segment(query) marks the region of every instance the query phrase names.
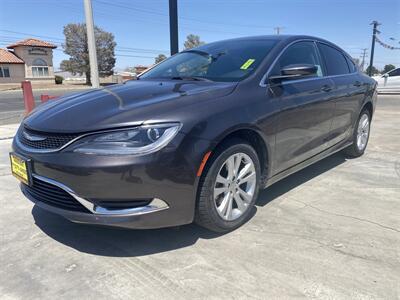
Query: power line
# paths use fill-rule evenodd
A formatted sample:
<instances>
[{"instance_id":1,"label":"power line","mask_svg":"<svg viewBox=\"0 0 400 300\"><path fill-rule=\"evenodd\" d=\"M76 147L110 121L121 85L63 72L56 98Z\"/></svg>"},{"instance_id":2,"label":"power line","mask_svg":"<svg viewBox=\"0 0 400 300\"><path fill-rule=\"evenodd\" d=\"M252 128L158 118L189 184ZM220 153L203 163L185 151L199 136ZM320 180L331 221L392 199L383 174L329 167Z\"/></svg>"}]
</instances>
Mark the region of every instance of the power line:
<instances>
[{"instance_id":1,"label":"power line","mask_svg":"<svg viewBox=\"0 0 400 300\"><path fill-rule=\"evenodd\" d=\"M143 58L154 59L156 55L152 56L138 55L126 54L114 53L114 56L119 57L126 57L139 58ZM2 45L6 46L13 42L2 40L0 40L0 45ZM57 48L52 50L56 51L60 51L62 52L65 50ZM123 50L116 50L116 52L123 52ZM154 52L157 54L159 54L159 52Z\"/></svg>"},{"instance_id":2,"label":"power line","mask_svg":"<svg viewBox=\"0 0 400 300\"><path fill-rule=\"evenodd\" d=\"M146 58L153 59L156 57L154 56L148 56L136 55L124 54L114 53L114 56L119 57L124 57L141 58ZM58 51L64 51L61 49L52 49Z\"/></svg>"},{"instance_id":3,"label":"power line","mask_svg":"<svg viewBox=\"0 0 400 300\"><path fill-rule=\"evenodd\" d=\"M120 57L126 57L139 58L143 58L154 59L155 57L156 56L151 56L124 54L115 53L115 56ZM8 46L9 44L15 42L15 40L11 41L0 39L0 45ZM392 63L395 64L400 64L400 61L394 61L388 60L386 61L376 61L377 63L384 64ZM57 49L52 49L56 51L62 51L63 53L63 49L55 48ZM122 50L116 50L116 52L125 52ZM167 51L163 50L167 53L169 52ZM156 54L160 52L154 52ZM127 52L130 53L130 51ZM140 53L142 52L137 52ZM367 54L366 57L368 56Z\"/></svg>"},{"instance_id":4,"label":"power line","mask_svg":"<svg viewBox=\"0 0 400 300\"><path fill-rule=\"evenodd\" d=\"M126 52L151 53L159 54L162 53L168 54L168 50L142 48L138 48L123 46L118 46L114 49L117 51ZM34 36L34 34L18 32L14 32L15 34L19 34L26 35L26 37L9 36L1 35L0 34L0 39L5 42L10 43L14 43L22 39L25 39L30 36ZM64 39L63 39L47 36L49 38L53 38L51 39L47 39L47 41L52 43L59 47L63 46L61 42L52 40L52 39L57 39L65 41Z\"/></svg>"},{"instance_id":5,"label":"power line","mask_svg":"<svg viewBox=\"0 0 400 300\"><path fill-rule=\"evenodd\" d=\"M122 12L129 10L155 15L168 17L168 14L159 11L147 10L142 8L132 7L124 5L112 3L105 2L100 0L94 0L95 2L110 6L118 7L123 8ZM215 24L227 26L235 26L251 28L273 28L270 26L256 25L236 24L232 24L217 22L207 21L189 18L181 17L180 19L187 21L201 22L207 24ZM203 32L220 33L234 35L243 35L243 33L213 29L202 28L197 26L195 28L188 26L185 24L181 24L180 28L186 29L198 32ZM136 17L132 19L134 21L141 20L141 23L145 22L150 23L161 25L168 25L168 20L155 22L155 20L151 19L140 19ZM65 5L56 1L49 2L56 6L69 9L83 14L82 10L75 7ZM121 16L112 15L108 12L99 11L96 7L94 10L94 15L98 14L109 17L109 16L113 17L118 20L121 20ZM62 38L41 35L29 34L31 36L39 37L48 39L63 40ZM26 34L24 33L19 33L15 31L5 31L7 32L21 34ZM163 52L167 53L164 49Z\"/></svg>"},{"instance_id":6,"label":"power line","mask_svg":"<svg viewBox=\"0 0 400 300\"><path fill-rule=\"evenodd\" d=\"M148 10L141 9L119 4L105 2L100 0L94 0L95 2L113 7L117 7L125 9L121 12L128 10L161 16L165 17L169 17L169 15L165 13ZM194 27L188 26L186 24L182 24L178 27L185 29L191 30L197 32L204 32L219 33L235 35L243 35L243 33L214 29L209 29L198 27L199 26ZM216 22L193 19L189 18L182 17L178 19L180 19L183 21L190 21L201 22L207 24L214 24L226 26L234 26L237 24L231 24ZM251 25L243 25L244 27L248 27L255 28L253 27L268 28L273 28L269 26ZM155 24L170 25L166 19L165 21L160 21ZM153 23L153 19L149 20L150 19L142 19L142 22ZM108 13L104 13L100 11L103 15L111 15ZM98 9L95 9L95 14L99 13ZM136 17L132 20L141 20ZM121 18L119 15L118 17L119 21Z\"/></svg>"},{"instance_id":7,"label":"power line","mask_svg":"<svg viewBox=\"0 0 400 300\"><path fill-rule=\"evenodd\" d=\"M142 8L138 8L137 6L133 7L120 4L106 2L101 0L92 0L95 2L99 3L103 5L113 6L140 12L150 14L168 17L170 16L167 13L159 11ZM261 28L272 28L272 26L255 25L245 24L226 23L222 22L209 21L186 17L178 17L179 19L189 21L202 23L207 24L216 24L226 26L232 26L241 27L252 28L256 27Z\"/></svg>"},{"instance_id":8,"label":"power line","mask_svg":"<svg viewBox=\"0 0 400 300\"><path fill-rule=\"evenodd\" d=\"M0 29L1 32L6 32L15 34L26 35L30 36L43 38L55 40L65 40L60 38L48 36L42 35L38 35L30 33L19 32L15 31L5 30Z\"/></svg>"}]
</instances>

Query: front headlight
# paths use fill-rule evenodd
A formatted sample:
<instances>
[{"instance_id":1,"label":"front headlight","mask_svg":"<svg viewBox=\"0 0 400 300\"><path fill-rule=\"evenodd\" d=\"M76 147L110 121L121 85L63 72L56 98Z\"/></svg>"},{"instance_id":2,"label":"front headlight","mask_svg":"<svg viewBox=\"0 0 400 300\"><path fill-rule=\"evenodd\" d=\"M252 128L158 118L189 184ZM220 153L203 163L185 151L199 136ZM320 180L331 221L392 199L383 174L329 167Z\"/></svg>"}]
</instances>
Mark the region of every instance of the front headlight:
<instances>
[{"instance_id":1,"label":"front headlight","mask_svg":"<svg viewBox=\"0 0 400 300\"><path fill-rule=\"evenodd\" d=\"M181 127L181 123L170 123L166 124L145 125L129 129L116 130L103 133L89 135L79 140L73 145L74 147L73 151L76 152L88 154L113 155L143 155L155 152L166 146L176 135Z\"/></svg>"}]
</instances>

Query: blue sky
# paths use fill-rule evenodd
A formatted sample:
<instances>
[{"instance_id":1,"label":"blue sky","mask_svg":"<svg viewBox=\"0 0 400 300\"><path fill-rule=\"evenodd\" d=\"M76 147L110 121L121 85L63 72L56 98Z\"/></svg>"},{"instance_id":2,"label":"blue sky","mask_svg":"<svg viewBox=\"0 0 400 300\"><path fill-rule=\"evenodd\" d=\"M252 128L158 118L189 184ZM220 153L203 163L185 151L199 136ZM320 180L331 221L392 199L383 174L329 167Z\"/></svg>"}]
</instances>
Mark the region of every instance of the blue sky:
<instances>
[{"instance_id":1,"label":"blue sky","mask_svg":"<svg viewBox=\"0 0 400 300\"><path fill-rule=\"evenodd\" d=\"M328 39L342 47L354 57L360 57L361 48L371 48L371 21L377 19L380 23L381 39L391 45L400 47L400 0L178 0L180 50L186 36L191 33L200 35L202 40L209 42L242 36L273 34L275 26L281 26L285 34L304 34L313 35ZM168 0L92 0L96 25L114 34L117 44L117 59L116 68L120 69L138 64L148 65L154 62L154 58L159 53L169 54ZM69 23L84 22L83 0L0 0L0 47L4 47L14 41L32 36L59 44L63 43L63 26ZM400 67L400 50L388 50L377 44L376 48L375 65L381 68L384 64L392 63ZM60 61L67 58L60 47L54 53L54 63L57 68ZM396 41L389 40L394 37Z\"/></svg>"}]
</instances>

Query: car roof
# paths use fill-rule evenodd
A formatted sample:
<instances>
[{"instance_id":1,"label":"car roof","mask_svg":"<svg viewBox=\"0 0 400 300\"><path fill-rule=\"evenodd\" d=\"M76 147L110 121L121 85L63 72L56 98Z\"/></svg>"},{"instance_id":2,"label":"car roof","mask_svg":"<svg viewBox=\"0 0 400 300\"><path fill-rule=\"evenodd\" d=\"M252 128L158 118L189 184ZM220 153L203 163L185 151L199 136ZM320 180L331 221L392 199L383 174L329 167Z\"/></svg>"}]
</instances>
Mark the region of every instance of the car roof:
<instances>
[{"instance_id":1,"label":"car roof","mask_svg":"<svg viewBox=\"0 0 400 300\"><path fill-rule=\"evenodd\" d=\"M347 52L337 45L325 39L313 36L305 35L290 35L284 34L286 35L264 35L254 36L242 37L217 41L215 42L222 42L231 41L238 42L242 41L261 40L273 40L279 42L287 43L288 44L297 40L308 39L322 42L332 46L339 49L343 52L347 54Z\"/></svg>"},{"instance_id":2,"label":"car roof","mask_svg":"<svg viewBox=\"0 0 400 300\"><path fill-rule=\"evenodd\" d=\"M309 39L321 41L326 42L330 44L334 44L333 43L321 38L313 36L305 35L290 35L284 34L286 35L264 35L252 36L242 37L224 40L225 41L233 41L254 40L267 40L286 41L284 40L290 41L300 39Z\"/></svg>"}]
</instances>

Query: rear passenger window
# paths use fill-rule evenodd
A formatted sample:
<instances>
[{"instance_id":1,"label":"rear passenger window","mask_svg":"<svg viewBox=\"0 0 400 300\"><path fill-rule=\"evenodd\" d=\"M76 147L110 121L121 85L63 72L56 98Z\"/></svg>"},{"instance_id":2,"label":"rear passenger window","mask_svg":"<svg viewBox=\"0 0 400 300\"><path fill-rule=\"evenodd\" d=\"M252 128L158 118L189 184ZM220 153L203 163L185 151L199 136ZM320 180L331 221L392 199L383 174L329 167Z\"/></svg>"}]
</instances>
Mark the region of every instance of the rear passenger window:
<instances>
[{"instance_id":1,"label":"rear passenger window","mask_svg":"<svg viewBox=\"0 0 400 300\"><path fill-rule=\"evenodd\" d=\"M347 60L350 71L350 73L353 73L357 71L357 68L353 60L348 57L346 57L346 61Z\"/></svg>"},{"instance_id":2,"label":"rear passenger window","mask_svg":"<svg viewBox=\"0 0 400 300\"><path fill-rule=\"evenodd\" d=\"M349 72L349 68L344 55L339 51L334 48L324 44L318 43L318 45L320 49L326 65L328 75L337 75L348 74Z\"/></svg>"}]
</instances>

